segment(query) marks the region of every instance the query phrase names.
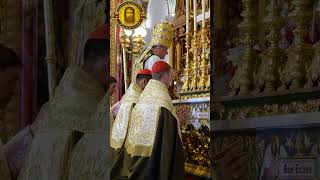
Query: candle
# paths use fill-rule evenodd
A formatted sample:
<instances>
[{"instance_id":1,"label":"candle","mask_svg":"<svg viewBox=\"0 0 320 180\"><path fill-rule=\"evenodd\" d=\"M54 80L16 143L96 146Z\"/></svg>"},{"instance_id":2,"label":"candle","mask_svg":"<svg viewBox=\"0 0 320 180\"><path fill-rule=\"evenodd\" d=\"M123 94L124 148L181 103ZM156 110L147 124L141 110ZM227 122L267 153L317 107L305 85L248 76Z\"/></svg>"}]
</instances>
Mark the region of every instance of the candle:
<instances>
[{"instance_id":1,"label":"candle","mask_svg":"<svg viewBox=\"0 0 320 180\"><path fill-rule=\"evenodd\" d=\"M188 35L189 31L189 0L186 0L186 32Z\"/></svg>"},{"instance_id":2,"label":"candle","mask_svg":"<svg viewBox=\"0 0 320 180\"><path fill-rule=\"evenodd\" d=\"M205 0L202 0L202 28L205 28Z\"/></svg>"},{"instance_id":3,"label":"candle","mask_svg":"<svg viewBox=\"0 0 320 180\"><path fill-rule=\"evenodd\" d=\"M193 4L194 16L194 33L196 33L197 29L197 0L193 0Z\"/></svg>"}]
</instances>

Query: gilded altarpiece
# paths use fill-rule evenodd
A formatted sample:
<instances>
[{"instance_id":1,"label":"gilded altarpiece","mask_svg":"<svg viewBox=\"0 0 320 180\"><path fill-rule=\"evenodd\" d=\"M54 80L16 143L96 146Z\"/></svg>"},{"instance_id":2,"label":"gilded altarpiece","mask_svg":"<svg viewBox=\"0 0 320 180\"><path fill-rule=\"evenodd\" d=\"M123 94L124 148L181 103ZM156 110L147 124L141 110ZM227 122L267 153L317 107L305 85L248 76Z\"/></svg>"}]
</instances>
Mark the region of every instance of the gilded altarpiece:
<instances>
[{"instance_id":1,"label":"gilded altarpiece","mask_svg":"<svg viewBox=\"0 0 320 180\"><path fill-rule=\"evenodd\" d=\"M178 3L176 9L176 16L171 22L174 27L176 35L173 43L170 48L170 64L178 73L178 77L174 77L174 86L173 90L176 98L173 102L177 110L183 106L189 110L186 118L186 125L182 127L182 133L185 157L185 169L186 173L203 178L210 178L211 161L209 156L210 136L210 66L210 40L211 12L210 1L202 0L204 1L190 1L182 3Z\"/></svg>"},{"instance_id":2,"label":"gilded altarpiece","mask_svg":"<svg viewBox=\"0 0 320 180\"><path fill-rule=\"evenodd\" d=\"M215 27L215 40L214 62L213 97L211 107L212 128L214 139L211 144L212 154L217 154L227 145L237 141L243 152L247 152L249 156L247 180L280 179L319 179L318 146L319 132L319 94L318 69L319 19L319 2L304 0L281 0L259 1L247 0L227 1L215 0L218 10L215 17L218 21Z\"/></svg>"}]
</instances>

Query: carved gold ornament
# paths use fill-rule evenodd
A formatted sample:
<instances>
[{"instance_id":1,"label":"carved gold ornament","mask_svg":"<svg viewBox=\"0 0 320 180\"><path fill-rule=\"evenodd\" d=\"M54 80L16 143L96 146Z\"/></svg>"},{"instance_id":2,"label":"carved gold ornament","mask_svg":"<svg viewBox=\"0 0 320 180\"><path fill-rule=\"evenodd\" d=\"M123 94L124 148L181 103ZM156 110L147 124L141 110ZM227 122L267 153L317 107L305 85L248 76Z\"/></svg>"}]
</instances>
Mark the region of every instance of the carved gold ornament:
<instances>
[{"instance_id":1,"label":"carved gold ornament","mask_svg":"<svg viewBox=\"0 0 320 180\"><path fill-rule=\"evenodd\" d=\"M158 24L154 27L152 35L151 46L157 45L161 45L166 47L169 48L173 42L174 38L174 30L172 25L166 22Z\"/></svg>"},{"instance_id":2,"label":"carved gold ornament","mask_svg":"<svg viewBox=\"0 0 320 180\"><path fill-rule=\"evenodd\" d=\"M316 112L320 110L320 99L315 99L313 100L309 100L304 102L302 101L291 102L291 103L281 105L275 104L266 105L260 106L236 107L232 108L225 108L213 109L217 116L214 120L242 120L248 118L252 118L266 116L282 115L292 113L312 112Z\"/></svg>"}]
</instances>

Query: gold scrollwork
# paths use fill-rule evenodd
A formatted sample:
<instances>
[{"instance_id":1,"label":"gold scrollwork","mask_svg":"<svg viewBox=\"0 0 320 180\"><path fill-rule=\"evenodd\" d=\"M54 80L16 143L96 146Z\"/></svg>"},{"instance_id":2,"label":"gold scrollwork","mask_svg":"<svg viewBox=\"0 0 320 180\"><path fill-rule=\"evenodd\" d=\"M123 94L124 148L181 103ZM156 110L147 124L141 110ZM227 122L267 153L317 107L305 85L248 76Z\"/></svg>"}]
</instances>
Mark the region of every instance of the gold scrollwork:
<instances>
[{"instance_id":1,"label":"gold scrollwork","mask_svg":"<svg viewBox=\"0 0 320 180\"><path fill-rule=\"evenodd\" d=\"M315 112L319 111L320 107L320 99L317 99L313 100L309 100L305 102L302 102L298 101L285 104L282 105L274 104L259 106L239 107L227 109L228 108L217 108L213 109L216 115L215 120L219 119L228 120L239 120L249 118L266 116L283 115L283 114L309 112Z\"/></svg>"}]
</instances>

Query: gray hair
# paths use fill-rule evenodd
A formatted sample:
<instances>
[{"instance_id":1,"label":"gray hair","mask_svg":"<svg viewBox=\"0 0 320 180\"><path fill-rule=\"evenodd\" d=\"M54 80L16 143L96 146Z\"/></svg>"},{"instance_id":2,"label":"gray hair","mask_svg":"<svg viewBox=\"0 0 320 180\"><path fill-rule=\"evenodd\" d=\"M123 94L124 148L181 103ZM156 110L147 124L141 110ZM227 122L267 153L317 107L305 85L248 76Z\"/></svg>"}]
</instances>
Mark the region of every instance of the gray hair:
<instances>
[{"instance_id":1,"label":"gray hair","mask_svg":"<svg viewBox=\"0 0 320 180\"><path fill-rule=\"evenodd\" d=\"M152 79L154 79L160 81L164 75L168 73L170 70L171 69L168 69L164 71L158 73L152 74Z\"/></svg>"}]
</instances>

